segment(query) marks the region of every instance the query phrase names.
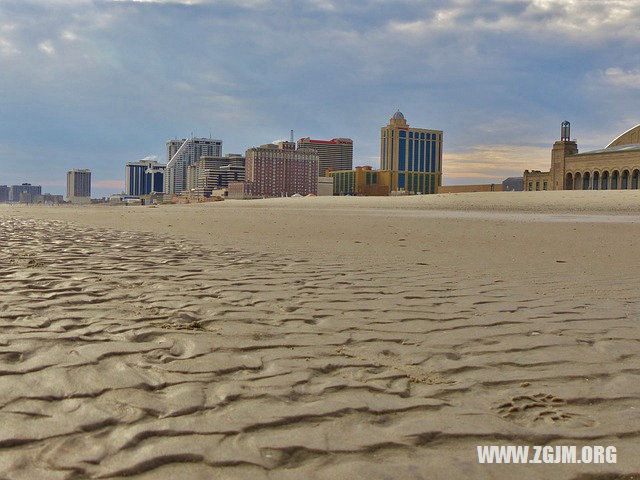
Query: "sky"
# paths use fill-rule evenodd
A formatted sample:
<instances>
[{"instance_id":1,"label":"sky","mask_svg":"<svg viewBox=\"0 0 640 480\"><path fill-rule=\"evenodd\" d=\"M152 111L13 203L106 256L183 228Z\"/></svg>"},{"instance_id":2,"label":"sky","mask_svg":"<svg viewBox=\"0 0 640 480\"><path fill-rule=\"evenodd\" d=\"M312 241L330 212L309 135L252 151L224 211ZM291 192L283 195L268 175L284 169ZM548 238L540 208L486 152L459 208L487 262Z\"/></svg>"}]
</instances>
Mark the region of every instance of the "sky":
<instances>
[{"instance_id":1,"label":"sky","mask_svg":"<svg viewBox=\"0 0 640 480\"><path fill-rule=\"evenodd\" d=\"M0 184L35 183L52 193L64 193L67 169L91 168L94 197L122 191L124 184L124 164L154 155L165 162L165 141L192 135L222 139L224 153L242 153L248 148L288 137L291 129L300 137L323 139L346 137L354 139L354 165L379 166L379 130L399 108L412 127L444 130L444 184L489 183L520 175L524 169L549 169L551 144L559 138L561 121L569 120L581 151L604 147L617 136L640 122L640 0L19 0L0 0Z\"/></svg>"}]
</instances>

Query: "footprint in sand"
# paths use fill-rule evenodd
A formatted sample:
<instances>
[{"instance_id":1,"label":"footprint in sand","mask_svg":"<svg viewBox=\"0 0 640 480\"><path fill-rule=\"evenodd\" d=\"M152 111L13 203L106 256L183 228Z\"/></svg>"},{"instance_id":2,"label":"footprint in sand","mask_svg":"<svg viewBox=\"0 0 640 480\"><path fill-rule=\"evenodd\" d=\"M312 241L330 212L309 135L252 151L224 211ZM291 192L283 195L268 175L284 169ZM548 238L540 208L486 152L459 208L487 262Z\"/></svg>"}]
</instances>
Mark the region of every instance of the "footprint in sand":
<instances>
[{"instance_id":1,"label":"footprint in sand","mask_svg":"<svg viewBox=\"0 0 640 480\"><path fill-rule=\"evenodd\" d=\"M575 427L588 427L594 424L593 420L579 414L568 412L563 408L566 406L566 401L551 394L539 393L532 395L527 395L515 396L509 401L498 406L495 410L504 418L518 424L528 426L534 426L542 424L555 424L561 422L566 423L570 426Z\"/></svg>"}]
</instances>

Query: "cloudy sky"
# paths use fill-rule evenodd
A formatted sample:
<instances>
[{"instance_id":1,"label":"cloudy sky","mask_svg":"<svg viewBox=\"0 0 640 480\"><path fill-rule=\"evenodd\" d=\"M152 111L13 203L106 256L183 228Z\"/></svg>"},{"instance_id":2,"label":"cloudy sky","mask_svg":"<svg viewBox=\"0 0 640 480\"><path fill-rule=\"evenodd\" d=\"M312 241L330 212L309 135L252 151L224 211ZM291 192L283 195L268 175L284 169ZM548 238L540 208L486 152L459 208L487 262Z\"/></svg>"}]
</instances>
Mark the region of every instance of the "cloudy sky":
<instances>
[{"instance_id":1,"label":"cloudy sky","mask_svg":"<svg viewBox=\"0 0 640 480\"><path fill-rule=\"evenodd\" d=\"M154 155L164 161L166 139L196 135L223 139L225 153L242 153L246 148L288 137L292 128L297 138L353 137L355 164L379 166L379 130L398 107L412 126L445 130L445 183L486 183L521 174L523 168L548 168L550 145L558 138L561 120L569 119L581 150L600 148L640 120L640 0L0 0L0 184L41 183L48 192L62 193L68 168L92 168L95 196L122 190L125 163Z\"/></svg>"}]
</instances>

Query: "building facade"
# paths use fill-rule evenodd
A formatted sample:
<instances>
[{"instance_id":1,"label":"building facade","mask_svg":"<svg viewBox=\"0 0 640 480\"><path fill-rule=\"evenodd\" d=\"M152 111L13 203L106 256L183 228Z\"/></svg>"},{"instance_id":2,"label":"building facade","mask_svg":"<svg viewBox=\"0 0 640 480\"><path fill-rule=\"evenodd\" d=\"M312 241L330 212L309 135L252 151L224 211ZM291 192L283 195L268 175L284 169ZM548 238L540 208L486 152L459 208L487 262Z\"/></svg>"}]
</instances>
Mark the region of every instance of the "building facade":
<instances>
[{"instance_id":1,"label":"building facade","mask_svg":"<svg viewBox=\"0 0 640 480\"><path fill-rule=\"evenodd\" d=\"M436 193L442 182L443 131L437 130L410 128L402 112L398 111L392 116L388 125L381 128L381 141L380 167L383 171L387 170L393 172L391 179L391 191L403 191L413 193Z\"/></svg>"},{"instance_id":2,"label":"building facade","mask_svg":"<svg viewBox=\"0 0 640 480\"><path fill-rule=\"evenodd\" d=\"M554 143L551 153L551 169L547 172L524 170L524 190L529 191L554 190L613 190L640 189L640 125L634 127L620 135L604 148L596 150L579 153L576 140L570 139L570 123L566 121L561 124L561 139Z\"/></svg>"},{"instance_id":3,"label":"building facade","mask_svg":"<svg viewBox=\"0 0 640 480\"><path fill-rule=\"evenodd\" d=\"M390 195L393 175L392 171L386 171L372 170L371 166L358 166L354 170L332 171L327 171L327 176L333 179L333 195L355 195L378 196L385 196Z\"/></svg>"},{"instance_id":4,"label":"building facade","mask_svg":"<svg viewBox=\"0 0 640 480\"><path fill-rule=\"evenodd\" d=\"M125 191L127 196L135 196L148 195L158 193L163 193L164 189L164 176L166 165L160 163L152 160L142 160L140 161L127 163L125 167Z\"/></svg>"},{"instance_id":5,"label":"building facade","mask_svg":"<svg viewBox=\"0 0 640 480\"><path fill-rule=\"evenodd\" d=\"M227 188L230 182L240 182L244 181L245 175L245 157L235 154L228 154L221 157L203 156L194 164L189 166L187 174L188 180L188 188L193 196L206 198L211 196L214 190L222 190Z\"/></svg>"},{"instance_id":6,"label":"building facade","mask_svg":"<svg viewBox=\"0 0 640 480\"><path fill-rule=\"evenodd\" d=\"M167 163L164 178L164 193L176 195L182 194L183 190L188 190L188 166L195 164L200 157L205 156L209 156L218 157L222 156L222 141L218 140L202 138L191 138L187 139L166 141L167 157Z\"/></svg>"},{"instance_id":7,"label":"building facade","mask_svg":"<svg viewBox=\"0 0 640 480\"><path fill-rule=\"evenodd\" d=\"M304 147L296 149L296 144L292 142L280 142L276 145L270 144L252 148L246 151L245 182L229 182L228 194L230 198L256 198L290 196L297 194L302 195L317 194L318 184L318 154L316 150Z\"/></svg>"},{"instance_id":8,"label":"building facade","mask_svg":"<svg viewBox=\"0 0 640 480\"><path fill-rule=\"evenodd\" d=\"M298 140L298 148L312 148L317 151L319 160L319 177L325 177L327 169L336 170L351 170L353 167L353 140L346 138L336 138L329 140L315 140L307 137Z\"/></svg>"},{"instance_id":9,"label":"building facade","mask_svg":"<svg viewBox=\"0 0 640 480\"><path fill-rule=\"evenodd\" d=\"M86 204L91 203L91 174L90 170L84 169L75 169L67 172L67 201L76 204Z\"/></svg>"},{"instance_id":10,"label":"building facade","mask_svg":"<svg viewBox=\"0 0 640 480\"><path fill-rule=\"evenodd\" d=\"M15 185L11 186L9 193L9 201L17 203L19 202L24 203L33 203L33 199L38 195L41 195L42 191L41 186L32 185L29 183L24 183L20 185Z\"/></svg>"},{"instance_id":11,"label":"building facade","mask_svg":"<svg viewBox=\"0 0 640 480\"><path fill-rule=\"evenodd\" d=\"M0 185L0 203L4 203L9 202L9 200L10 188L6 185Z\"/></svg>"}]
</instances>

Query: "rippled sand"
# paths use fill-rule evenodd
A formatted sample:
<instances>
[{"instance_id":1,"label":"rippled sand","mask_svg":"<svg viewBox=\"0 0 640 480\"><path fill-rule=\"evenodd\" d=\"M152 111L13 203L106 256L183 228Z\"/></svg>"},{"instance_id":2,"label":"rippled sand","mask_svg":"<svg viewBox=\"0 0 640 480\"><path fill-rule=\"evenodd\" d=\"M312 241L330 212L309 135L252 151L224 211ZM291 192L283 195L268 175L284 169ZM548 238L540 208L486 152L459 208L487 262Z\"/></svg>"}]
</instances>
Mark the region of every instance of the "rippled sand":
<instances>
[{"instance_id":1,"label":"rippled sand","mask_svg":"<svg viewBox=\"0 0 640 480\"><path fill-rule=\"evenodd\" d=\"M264 250L245 242L233 249L221 241L191 241L150 231L132 231L141 226L124 220L120 229L33 217L64 217L68 211L4 209L0 221L0 479L154 478L197 479L226 478L282 479L611 478L639 472L640 384L640 269L634 224L617 226L621 236L614 252L587 238L564 233L565 241L585 244L598 257L614 254L609 269L568 256L571 247L548 247L548 265L488 269L487 264L451 263L462 244L439 245L449 265L442 264L420 236L396 235L394 245L407 243L405 260L366 257L387 250L372 237L341 237L351 244L345 255L331 255L291 243L266 230ZM599 466L551 465L478 466L475 448L480 444L617 445L618 465ZM74 215L115 216L128 214L169 219L177 210L76 209ZM471 235L481 245L488 239L471 229L490 221L450 219L450 235ZM347 261L360 242L373 243L357 261ZM515 226L492 226L500 233L495 249ZM213 214L210 206L193 206L194 215ZM624 245L630 255L626 261L617 259ZM572 232L581 227L568 224L555 227ZM368 223L349 211L350 222ZM243 212L232 211L241 224Z\"/></svg>"}]
</instances>

